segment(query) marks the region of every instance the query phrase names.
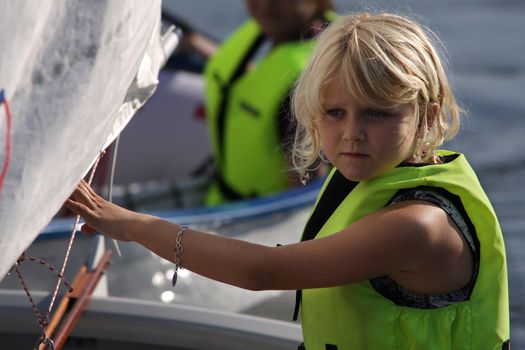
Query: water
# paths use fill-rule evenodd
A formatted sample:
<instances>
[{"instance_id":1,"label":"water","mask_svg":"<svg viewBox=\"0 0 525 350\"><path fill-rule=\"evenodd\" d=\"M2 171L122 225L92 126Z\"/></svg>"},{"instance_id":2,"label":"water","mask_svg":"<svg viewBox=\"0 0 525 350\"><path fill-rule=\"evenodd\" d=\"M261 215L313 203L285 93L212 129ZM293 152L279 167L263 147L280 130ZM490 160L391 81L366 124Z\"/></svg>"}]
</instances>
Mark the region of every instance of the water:
<instances>
[{"instance_id":1,"label":"water","mask_svg":"<svg viewBox=\"0 0 525 350\"><path fill-rule=\"evenodd\" d=\"M491 200L499 217L506 240L509 274L512 343L514 348L525 348L525 239L523 235L525 226L525 187L521 181L525 176L525 62L525 27L522 22L525 17L525 2L520 0L468 0L458 1L450 0L342 1L334 1L339 12L369 9L382 9L412 16L424 23L435 31L446 47L451 80L460 100L469 113L457 138L447 146L465 153L475 169ZM190 18L195 26L222 39L247 16L242 0L195 0L191 1L165 0L165 5L175 8L180 15Z\"/></svg>"}]
</instances>

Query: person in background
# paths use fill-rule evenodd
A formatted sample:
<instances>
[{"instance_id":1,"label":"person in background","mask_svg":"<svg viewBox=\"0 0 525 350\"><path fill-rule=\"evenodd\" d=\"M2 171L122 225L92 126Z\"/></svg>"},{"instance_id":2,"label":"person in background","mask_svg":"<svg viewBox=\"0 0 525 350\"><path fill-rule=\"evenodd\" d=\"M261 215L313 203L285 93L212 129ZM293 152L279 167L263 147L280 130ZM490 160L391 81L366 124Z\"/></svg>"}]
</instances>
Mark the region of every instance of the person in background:
<instances>
[{"instance_id":1,"label":"person in background","mask_svg":"<svg viewBox=\"0 0 525 350\"><path fill-rule=\"evenodd\" d=\"M233 33L212 56L205 69L205 107L215 169L214 178L207 195L206 204L211 206L234 200L257 197L279 192L299 183L290 173L289 146L293 137L293 127L291 123L289 94L295 82L310 56L314 44L312 40L327 23L335 17L330 0L245 0L251 18Z\"/></svg>"},{"instance_id":2,"label":"person in background","mask_svg":"<svg viewBox=\"0 0 525 350\"><path fill-rule=\"evenodd\" d=\"M456 102L431 35L420 25L406 17L385 13L356 13L340 17L319 36L313 56L298 81L292 101L297 127L293 151L295 168L301 174L308 172L322 150L333 167L325 182L299 243L280 246L266 246L202 232L155 217L126 210L104 200L82 181L65 205L85 219L84 232L99 232L116 239L137 242L162 257L175 263L175 271L182 267L212 279L250 290L297 290L296 315L300 310L304 342L299 348L308 350L399 349L451 350L460 349L509 349L509 308L505 249L502 233L495 213L475 174L462 153L436 149L445 141L456 135L462 111Z\"/></svg>"}]
</instances>

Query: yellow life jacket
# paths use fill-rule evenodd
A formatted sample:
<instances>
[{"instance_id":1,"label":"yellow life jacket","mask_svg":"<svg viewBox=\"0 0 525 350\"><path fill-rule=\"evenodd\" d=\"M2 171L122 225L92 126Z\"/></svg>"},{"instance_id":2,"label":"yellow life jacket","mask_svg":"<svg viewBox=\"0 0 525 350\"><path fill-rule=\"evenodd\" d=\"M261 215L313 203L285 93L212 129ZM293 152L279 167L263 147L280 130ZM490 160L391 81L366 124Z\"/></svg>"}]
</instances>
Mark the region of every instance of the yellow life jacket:
<instances>
[{"instance_id":1,"label":"yellow life jacket","mask_svg":"<svg viewBox=\"0 0 525 350\"><path fill-rule=\"evenodd\" d=\"M474 228L479 244L479 268L469 300L438 308L423 309L396 305L376 291L369 281L329 288L307 289L302 291L301 317L306 350L336 349L341 350L360 349L389 350L393 349L408 350L497 350L508 349L509 329L509 309L506 260L504 243L500 227L494 211L476 176L463 155L445 151L438 151L446 163L422 166L400 166L377 178L357 183L333 210L326 221L317 232L316 239L339 232L357 220L384 207L399 190L424 186L439 188L457 196ZM327 180L318 198L318 204L324 193L339 193L352 184L334 169ZM316 204L312 217L318 209Z\"/></svg>"},{"instance_id":2,"label":"yellow life jacket","mask_svg":"<svg viewBox=\"0 0 525 350\"><path fill-rule=\"evenodd\" d=\"M246 62L264 38L255 21L249 20L236 31L221 47L217 54L213 56L205 70L206 85L205 98L207 117L217 178L210 190L206 201L208 205L214 205L228 200L260 196L284 190L288 185L287 165L281 143L278 121L279 109L309 58L313 48L313 41L283 43L276 47L251 69L245 70Z\"/></svg>"}]
</instances>

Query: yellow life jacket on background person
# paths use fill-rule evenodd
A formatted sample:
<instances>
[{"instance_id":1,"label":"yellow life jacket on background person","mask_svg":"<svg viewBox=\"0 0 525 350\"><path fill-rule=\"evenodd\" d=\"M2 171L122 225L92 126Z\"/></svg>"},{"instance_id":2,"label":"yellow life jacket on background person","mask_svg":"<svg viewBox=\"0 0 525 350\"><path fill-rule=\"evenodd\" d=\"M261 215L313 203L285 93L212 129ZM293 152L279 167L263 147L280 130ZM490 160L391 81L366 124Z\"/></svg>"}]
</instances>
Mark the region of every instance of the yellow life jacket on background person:
<instances>
[{"instance_id":1,"label":"yellow life jacket on background person","mask_svg":"<svg viewBox=\"0 0 525 350\"><path fill-rule=\"evenodd\" d=\"M246 69L247 62L264 38L255 20L249 20L244 24L226 41L212 58L205 70L206 85L205 96L207 119L217 176L208 193L206 202L209 206L230 200L260 196L284 190L288 185L287 165L281 143L278 121L279 110L310 56L314 45L313 41L305 41L287 42L279 45L251 69Z\"/></svg>"},{"instance_id":2,"label":"yellow life jacket on background person","mask_svg":"<svg viewBox=\"0 0 525 350\"><path fill-rule=\"evenodd\" d=\"M476 176L463 155L445 151L438 151L444 160L443 164L419 166L400 166L383 175L367 181L353 183L347 180L335 169L331 172L320 194L305 232L313 218L323 211L326 219L317 222L315 239L331 235L344 229L357 220L384 207L400 190L423 186L442 189L457 197L474 229L473 233L479 243L479 268L469 300L437 308L417 308L397 305L376 291L369 281L328 288L306 289L302 291L301 315L305 350L350 350L360 349L389 350L393 349L406 350L500 350L509 348L509 305L505 249L501 230L494 211ZM325 203L331 203L333 207L326 210ZM326 193L333 198L322 198ZM338 196L335 204L332 199Z\"/></svg>"}]
</instances>

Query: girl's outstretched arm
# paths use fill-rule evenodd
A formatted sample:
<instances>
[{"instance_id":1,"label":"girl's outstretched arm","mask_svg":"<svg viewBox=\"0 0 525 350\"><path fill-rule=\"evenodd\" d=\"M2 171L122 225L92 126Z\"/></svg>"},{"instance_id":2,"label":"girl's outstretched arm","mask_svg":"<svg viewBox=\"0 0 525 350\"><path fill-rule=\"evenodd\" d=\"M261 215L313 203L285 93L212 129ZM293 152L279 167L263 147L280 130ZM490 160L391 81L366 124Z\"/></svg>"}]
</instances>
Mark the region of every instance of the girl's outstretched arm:
<instances>
[{"instance_id":1,"label":"girl's outstretched arm","mask_svg":"<svg viewBox=\"0 0 525 350\"><path fill-rule=\"evenodd\" d=\"M364 217L340 232L324 238L278 247L270 247L189 229L184 232L182 241L183 251L180 257L180 264L189 270L212 279L251 290L273 289L278 290L328 287L352 283L383 275L389 275L403 282L417 292L436 293L460 288L469 277L468 250L460 235L443 210L425 202L407 201L389 207ZM108 202L96 194L85 182L81 182L65 205L86 220L83 232L99 232L114 239L126 241L135 241L165 259L174 262L176 239L181 226L156 217L130 211Z\"/></svg>"},{"instance_id":2,"label":"girl's outstretched arm","mask_svg":"<svg viewBox=\"0 0 525 350\"><path fill-rule=\"evenodd\" d=\"M109 202L98 195L93 190L85 181L83 179L65 204L66 207L83 217L86 222L81 229L83 233L92 233L99 232L111 238L123 241L135 241L165 259L174 262L176 239L180 226L153 216L131 211ZM192 271L216 280L251 290L261 289L258 278L253 278L253 271L259 271L265 264L264 257L272 248L189 229L183 234L183 252L180 257L181 265Z\"/></svg>"}]
</instances>

